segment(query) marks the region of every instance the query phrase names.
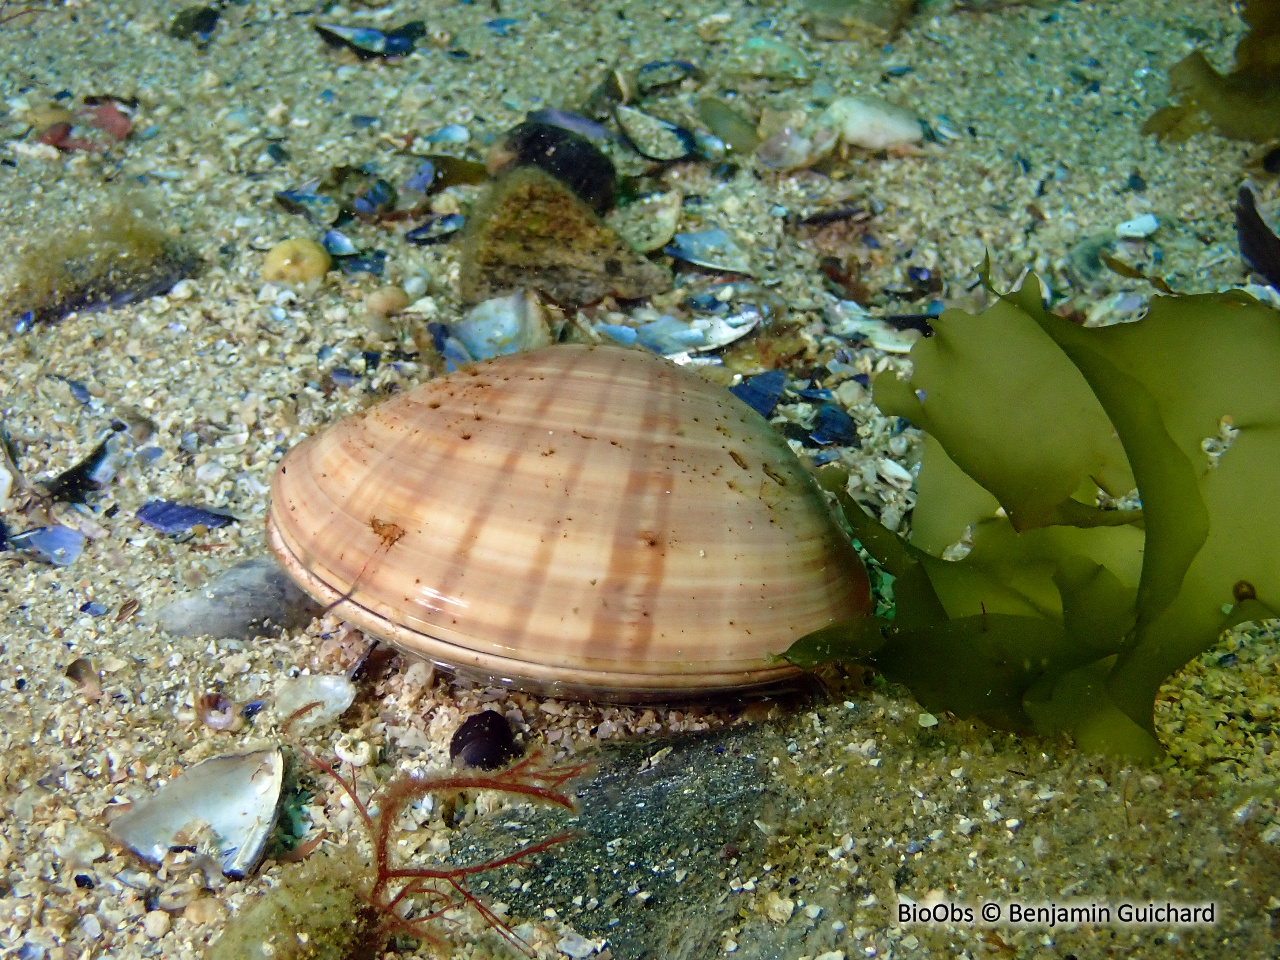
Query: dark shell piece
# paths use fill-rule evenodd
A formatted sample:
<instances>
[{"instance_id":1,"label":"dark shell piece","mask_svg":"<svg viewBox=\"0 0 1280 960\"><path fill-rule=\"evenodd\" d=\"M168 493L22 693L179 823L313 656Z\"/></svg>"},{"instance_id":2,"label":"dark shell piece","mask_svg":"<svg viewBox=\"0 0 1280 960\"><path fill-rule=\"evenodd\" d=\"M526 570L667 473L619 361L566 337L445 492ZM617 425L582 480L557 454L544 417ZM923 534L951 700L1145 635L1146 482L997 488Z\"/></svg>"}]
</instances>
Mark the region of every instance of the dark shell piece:
<instances>
[{"instance_id":1,"label":"dark shell piece","mask_svg":"<svg viewBox=\"0 0 1280 960\"><path fill-rule=\"evenodd\" d=\"M112 432L80 462L40 485L51 500L72 503L84 503L90 494L104 489L114 477L118 460L122 452L122 442L118 433Z\"/></svg>"},{"instance_id":2,"label":"dark shell piece","mask_svg":"<svg viewBox=\"0 0 1280 960\"><path fill-rule=\"evenodd\" d=\"M1254 193L1250 187L1244 186L1239 190L1235 212L1235 219L1239 245L1242 256L1251 269L1265 279L1270 286L1280 291L1280 238L1267 224L1258 210Z\"/></svg>"},{"instance_id":3,"label":"dark shell piece","mask_svg":"<svg viewBox=\"0 0 1280 960\"><path fill-rule=\"evenodd\" d=\"M338 221L343 213L341 203L316 191L320 181L313 181L305 185L276 192L273 197L283 209L292 214L304 216L315 225L328 226Z\"/></svg>"},{"instance_id":4,"label":"dark shell piece","mask_svg":"<svg viewBox=\"0 0 1280 960\"><path fill-rule=\"evenodd\" d=\"M397 193L394 187L384 179L379 178L359 188L356 192L352 202L355 212L362 217L378 217L390 210L396 205Z\"/></svg>"},{"instance_id":5,"label":"dark shell piece","mask_svg":"<svg viewBox=\"0 0 1280 960\"><path fill-rule=\"evenodd\" d=\"M337 266L342 272L348 275L354 275L360 273L369 273L375 276L382 276L388 255L384 250L371 250L359 255L337 258Z\"/></svg>"},{"instance_id":6,"label":"dark shell piece","mask_svg":"<svg viewBox=\"0 0 1280 960\"><path fill-rule=\"evenodd\" d=\"M781 397L786 383L786 373L781 370L773 370L748 378L741 383L729 388L732 393L766 418L771 417L778 401Z\"/></svg>"},{"instance_id":7,"label":"dark shell piece","mask_svg":"<svg viewBox=\"0 0 1280 960\"><path fill-rule=\"evenodd\" d=\"M493 710L485 710L466 719L453 735L450 745L450 758L463 765L488 770L500 769L518 756L520 752L514 740L514 735L509 723L503 715Z\"/></svg>"},{"instance_id":8,"label":"dark shell piece","mask_svg":"<svg viewBox=\"0 0 1280 960\"><path fill-rule=\"evenodd\" d=\"M197 525L201 525L208 529L218 528L237 521L235 517L227 513L164 500L154 500L146 503L137 511L136 518L141 522L166 534L176 534L186 532Z\"/></svg>"},{"instance_id":9,"label":"dark shell piece","mask_svg":"<svg viewBox=\"0 0 1280 960\"><path fill-rule=\"evenodd\" d=\"M858 444L856 423L848 413L838 406L827 403L818 410L810 436L813 443L822 446L833 445L850 446Z\"/></svg>"},{"instance_id":10,"label":"dark shell piece","mask_svg":"<svg viewBox=\"0 0 1280 960\"><path fill-rule=\"evenodd\" d=\"M629 145L642 156L651 160L669 162L685 159L696 152L698 143L691 132L670 122L625 105L618 105L615 109L615 118Z\"/></svg>"},{"instance_id":11,"label":"dark shell piece","mask_svg":"<svg viewBox=\"0 0 1280 960\"><path fill-rule=\"evenodd\" d=\"M407 242L417 245L431 245L449 240L461 230L465 223L464 215L454 213L431 216L428 220L406 232L404 238Z\"/></svg>"},{"instance_id":12,"label":"dark shell piece","mask_svg":"<svg viewBox=\"0 0 1280 960\"><path fill-rule=\"evenodd\" d=\"M701 77L701 72L697 66L687 61L673 60L646 62L636 73L636 87L641 95L647 95L661 88L679 83L688 78L692 77L696 79Z\"/></svg>"},{"instance_id":13,"label":"dark shell piece","mask_svg":"<svg viewBox=\"0 0 1280 960\"><path fill-rule=\"evenodd\" d=\"M519 167L531 166L542 170L566 185L598 214L605 214L614 204L616 185L616 170L611 160L587 138L557 125L533 121L526 121L509 130L490 151L487 166L493 175Z\"/></svg>"},{"instance_id":14,"label":"dark shell piece","mask_svg":"<svg viewBox=\"0 0 1280 960\"><path fill-rule=\"evenodd\" d=\"M331 46L348 48L364 59L405 55L412 52L416 41L426 34L426 26L422 20L408 22L391 31L385 32L372 28L347 26L331 24L314 24L315 30Z\"/></svg>"},{"instance_id":15,"label":"dark shell piece","mask_svg":"<svg viewBox=\"0 0 1280 960\"><path fill-rule=\"evenodd\" d=\"M186 7L177 13L171 23L169 35L177 39L194 41L200 47L209 42L218 23L220 15L216 7L201 5Z\"/></svg>"}]
</instances>

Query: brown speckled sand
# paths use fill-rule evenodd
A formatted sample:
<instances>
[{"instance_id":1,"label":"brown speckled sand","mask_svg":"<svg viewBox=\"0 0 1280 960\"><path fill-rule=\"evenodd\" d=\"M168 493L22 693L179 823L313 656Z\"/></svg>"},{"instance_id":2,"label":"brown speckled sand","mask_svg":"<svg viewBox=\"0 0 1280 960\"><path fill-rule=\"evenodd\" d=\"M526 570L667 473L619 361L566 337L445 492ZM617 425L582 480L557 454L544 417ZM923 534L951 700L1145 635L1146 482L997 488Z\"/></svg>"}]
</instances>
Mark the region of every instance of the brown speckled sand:
<instances>
[{"instance_id":1,"label":"brown speckled sand","mask_svg":"<svg viewBox=\"0 0 1280 960\"><path fill-rule=\"evenodd\" d=\"M727 178L704 162L672 166L665 183L703 201L686 205L682 229L724 226L748 248L759 278L809 331L821 320L821 254L857 255L872 293L905 283L908 264L944 276L948 303L977 305L976 269L987 250L1005 283L1031 267L1068 290L1070 248L1143 212L1161 218L1158 234L1123 251L1187 292L1222 289L1244 281L1229 209L1254 148L1208 136L1171 146L1140 136L1138 125L1165 100L1165 69L1197 45L1225 65L1243 26L1220 1L1062 3L968 13L930 4L890 49L875 40L815 41L802 30L799 4L585 2L399 3L326 12L327 21L391 25L422 16L431 33L403 63L363 62L321 44L306 5L263 0L228 6L207 51L166 33L179 4L78 2L0 28L0 284L16 284L23 246L83 222L122 197L139 198L208 265L168 295L15 334L0 334L0 415L32 480L69 467L90 451L115 419L151 423L158 460L126 466L89 513L62 515L90 536L83 556L66 568L0 554L0 955L36 960L199 956L227 918L276 881L278 866L234 884L175 869L157 876L101 837L110 812L200 759L276 738L269 712L239 733L218 733L199 723L192 704L213 687L240 703L267 696L280 677L346 668L363 644L331 619L274 640L173 639L144 624L144 614L238 561L263 554L268 482L282 451L323 424L429 372L412 360L367 371L362 350L411 349L424 320L457 317L455 253L447 246L417 248L366 226L351 230L357 242L389 251L385 279L337 274L293 291L258 278L264 251L280 240L319 232L273 205L272 194L339 165L372 163L395 183L417 167L405 144L451 122L483 144L539 106L579 102L609 66L681 57L705 68L709 94L736 85L749 108L787 110L858 92L888 97L956 137L899 157L848 155L825 174L753 172L749 161ZM398 663L343 722L308 738L313 749L329 754L340 734L381 747L402 766L441 766L459 716L495 703L550 753L579 756L595 741L754 722L775 733L765 775L791 801L739 857L722 850L663 868L668 901L600 905L588 891L510 917L547 958L569 929L607 941L609 909L679 910L681 870L714 921L688 956L813 958L1275 956L1280 920L1280 816L1276 799L1280 678L1273 633L1234 636L1185 670L1162 694L1157 717L1170 759L1149 771L1078 755L1066 744L1023 741L945 716L935 725L903 691L849 687L823 706L660 710L597 708L464 687ZM897 925L898 897L918 902L1217 902L1216 927ZM70 104L104 93L141 101L133 138L105 153L59 153L38 143L31 127L63 90ZM155 497L229 509L241 522L179 542L133 520L137 507ZM811 60L811 79L792 83L730 77L749 37L780 37ZM845 203L874 204L874 250L837 232L793 232L784 218ZM369 323L361 299L388 281L426 290L415 320ZM852 465L905 456L909 448L851 392L865 435ZM340 837L360 833L324 779L308 812ZM465 924L433 955L486 956L502 948ZM882 479L869 482L866 499L901 516L912 496ZM1080 303L1146 290L1142 284L1104 273ZM80 657L101 673L100 690L65 673ZM327 373L338 365L364 376L356 387L335 386ZM505 38L482 25L498 15L516 20ZM1261 185L1261 207L1276 210L1275 181ZM448 841L438 818L424 852ZM856 360L868 372L885 361L866 350ZM265 155L272 142L289 152L283 163ZM75 400L69 381L85 385L90 403ZM101 617L79 611L89 600L107 608Z\"/></svg>"}]
</instances>

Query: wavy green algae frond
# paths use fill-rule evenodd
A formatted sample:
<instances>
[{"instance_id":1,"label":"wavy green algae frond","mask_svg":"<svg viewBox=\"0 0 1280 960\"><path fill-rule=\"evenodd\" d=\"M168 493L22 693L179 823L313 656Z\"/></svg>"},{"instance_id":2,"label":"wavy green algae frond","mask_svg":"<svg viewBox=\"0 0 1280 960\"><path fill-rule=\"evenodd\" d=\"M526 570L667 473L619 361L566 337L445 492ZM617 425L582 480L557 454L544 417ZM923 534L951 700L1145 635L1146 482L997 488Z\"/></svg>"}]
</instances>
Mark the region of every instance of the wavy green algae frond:
<instances>
[{"instance_id":1,"label":"wavy green algae frond","mask_svg":"<svg viewBox=\"0 0 1280 960\"><path fill-rule=\"evenodd\" d=\"M913 348L911 382L886 375L875 381L875 401L885 412L906 418L927 432L910 543L876 524L844 491L845 476L829 472L824 483L837 492L856 537L896 580L894 619L832 628L798 641L786 656L803 667L838 660L864 661L910 687L925 708L981 718L1017 732L1073 733L1082 749L1148 759L1162 753L1153 728L1153 705L1160 683L1239 623L1280 613L1280 372L1280 313L1240 293L1157 297L1143 321L1096 329L1084 329L1046 311L1031 280L977 316L950 309L935 322L936 333ZM1097 505L1137 487L1139 507L1106 510ZM958 562L940 559L971 528L972 550Z\"/></svg>"},{"instance_id":2,"label":"wavy green algae frond","mask_svg":"<svg viewBox=\"0 0 1280 960\"><path fill-rule=\"evenodd\" d=\"M1280 0L1245 0L1242 16L1250 30L1236 47L1234 68L1226 75L1217 71L1200 51L1194 51L1169 70L1169 96L1176 102L1157 111L1143 126L1143 132L1177 140L1210 130L1232 139L1262 142L1280 137L1280 111L1275 107L1280 100Z\"/></svg>"}]
</instances>

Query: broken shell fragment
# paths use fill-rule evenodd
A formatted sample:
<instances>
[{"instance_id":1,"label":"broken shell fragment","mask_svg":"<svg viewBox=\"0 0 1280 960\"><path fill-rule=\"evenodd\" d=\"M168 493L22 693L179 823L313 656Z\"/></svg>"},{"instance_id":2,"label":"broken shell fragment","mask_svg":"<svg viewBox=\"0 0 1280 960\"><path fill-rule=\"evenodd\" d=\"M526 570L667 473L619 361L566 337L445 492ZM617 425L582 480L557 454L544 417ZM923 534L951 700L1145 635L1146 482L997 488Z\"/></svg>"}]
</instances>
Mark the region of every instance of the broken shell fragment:
<instances>
[{"instance_id":1,"label":"broken shell fragment","mask_svg":"<svg viewBox=\"0 0 1280 960\"><path fill-rule=\"evenodd\" d=\"M173 847L193 847L217 857L225 875L234 879L246 877L260 862L273 829L283 781L284 763L280 749L273 749L216 757L200 762L138 802L112 822L107 832L141 858L157 865Z\"/></svg>"},{"instance_id":2,"label":"broken shell fragment","mask_svg":"<svg viewBox=\"0 0 1280 960\"><path fill-rule=\"evenodd\" d=\"M617 105L614 112L616 120L628 142L640 155L648 159L669 162L687 158L695 152L697 144L692 134L682 127L629 106Z\"/></svg>"},{"instance_id":3,"label":"broken shell fragment","mask_svg":"<svg viewBox=\"0 0 1280 960\"><path fill-rule=\"evenodd\" d=\"M289 451L276 474L268 523L270 544L292 577L334 614L413 653L465 674L563 696L629 701L683 699L711 692L769 688L793 681L798 671L774 659L796 639L824 626L868 614L870 602L866 573L812 478L765 420L722 388L645 351L566 344L499 358L428 382L340 422Z\"/></svg>"}]
</instances>

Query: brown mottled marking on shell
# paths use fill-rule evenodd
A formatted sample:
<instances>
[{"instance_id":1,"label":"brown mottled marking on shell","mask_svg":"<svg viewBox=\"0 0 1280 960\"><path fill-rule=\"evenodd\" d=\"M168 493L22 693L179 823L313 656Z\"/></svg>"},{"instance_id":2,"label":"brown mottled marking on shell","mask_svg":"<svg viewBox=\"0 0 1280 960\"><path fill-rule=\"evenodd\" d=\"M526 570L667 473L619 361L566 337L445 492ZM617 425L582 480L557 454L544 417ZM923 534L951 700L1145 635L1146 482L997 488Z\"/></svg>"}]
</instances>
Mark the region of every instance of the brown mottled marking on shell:
<instances>
[{"instance_id":1,"label":"brown mottled marking on shell","mask_svg":"<svg viewBox=\"0 0 1280 960\"><path fill-rule=\"evenodd\" d=\"M864 568L829 515L819 490L782 439L760 416L720 387L649 353L612 347L558 346L496 359L429 382L341 421L288 452L275 478L269 524L271 546L302 587L349 621L408 650L465 673L565 695L617 700L652 700L775 685L796 672L771 660L795 639L826 624L868 613L869 595Z\"/></svg>"}]
</instances>

